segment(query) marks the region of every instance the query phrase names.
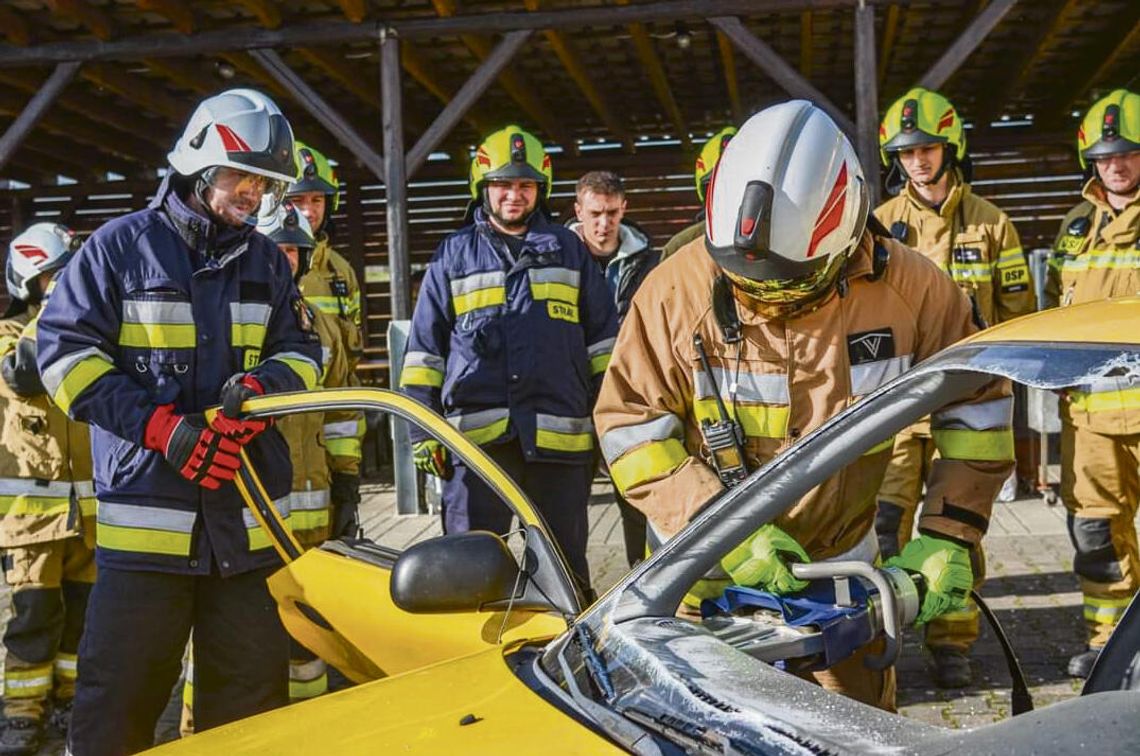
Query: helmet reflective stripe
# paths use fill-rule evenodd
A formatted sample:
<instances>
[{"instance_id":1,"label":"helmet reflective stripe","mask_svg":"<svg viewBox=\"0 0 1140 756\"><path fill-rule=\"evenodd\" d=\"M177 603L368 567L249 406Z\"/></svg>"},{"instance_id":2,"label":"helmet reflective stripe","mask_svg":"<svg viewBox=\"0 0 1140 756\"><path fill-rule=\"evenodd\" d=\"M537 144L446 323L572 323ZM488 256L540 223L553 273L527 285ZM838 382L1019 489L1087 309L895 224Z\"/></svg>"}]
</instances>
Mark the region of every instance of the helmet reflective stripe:
<instances>
[{"instance_id":1,"label":"helmet reflective stripe","mask_svg":"<svg viewBox=\"0 0 1140 756\"><path fill-rule=\"evenodd\" d=\"M694 177L698 199L704 203L706 187L725 147L737 132L735 127L729 126L721 130L708 139L700 151L696 160L694 172Z\"/></svg>"},{"instance_id":2,"label":"helmet reflective stripe","mask_svg":"<svg viewBox=\"0 0 1140 756\"><path fill-rule=\"evenodd\" d=\"M727 146L710 181L706 201L706 248L720 267L740 278L772 282L782 288L811 291L827 277L822 275L847 256L861 238L867 217L867 193L859 160L848 139L822 110L801 99L769 107L749 119Z\"/></svg>"},{"instance_id":3,"label":"helmet reflective stripe","mask_svg":"<svg viewBox=\"0 0 1140 756\"><path fill-rule=\"evenodd\" d=\"M879 131L880 156L884 165L890 165L892 153L928 144L945 144L951 148L951 157L960 161L964 159L966 152L966 140L962 122L952 103L941 94L916 86L894 102L886 112Z\"/></svg>"},{"instance_id":4,"label":"helmet reflective stripe","mask_svg":"<svg viewBox=\"0 0 1140 756\"><path fill-rule=\"evenodd\" d=\"M233 89L202 101L192 115L183 133L168 156L171 167L179 174L188 176L197 174L211 167L223 166L263 176L281 182L293 182L297 176L291 127L274 102L258 91L247 89Z\"/></svg>"},{"instance_id":5,"label":"helmet reflective stripe","mask_svg":"<svg viewBox=\"0 0 1140 756\"><path fill-rule=\"evenodd\" d=\"M1118 89L1094 103L1087 112L1078 130L1078 150L1082 169L1089 161L1140 150L1140 95L1122 89Z\"/></svg>"},{"instance_id":6,"label":"helmet reflective stripe","mask_svg":"<svg viewBox=\"0 0 1140 756\"><path fill-rule=\"evenodd\" d=\"M287 188L286 195L316 192L326 195L329 205L328 212L335 212L339 206L339 181L333 168L325 155L314 148L300 141L296 141L296 161L299 172L298 179Z\"/></svg>"},{"instance_id":7,"label":"helmet reflective stripe","mask_svg":"<svg viewBox=\"0 0 1140 756\"><path fill-rule=\"evenodd\" d=\"M551 159L538 139L516 125L509 125L487 137L479 146L471 164L469 180L469 188L473 199L478 199L482 188L487 180L502 179L525 179L534 180L542 186L544 198L549 198L552 188L553 177Z\"/></svg>"},{"instance_id":8,"label":"helmet reflective stripe","mask_svg":"<svg viewBox=\"0 0 1140 756\"><path fill-rule=\"evenodd\" d=\"M37 276L63 267L80 244L73 231L62 225L48 222L33 224L10 243L6 269L6 282L9 293L13 298L28 301L33 294L28 284ZM43 291L34 293L42 296Z\"/></svg>"}]
</instances>

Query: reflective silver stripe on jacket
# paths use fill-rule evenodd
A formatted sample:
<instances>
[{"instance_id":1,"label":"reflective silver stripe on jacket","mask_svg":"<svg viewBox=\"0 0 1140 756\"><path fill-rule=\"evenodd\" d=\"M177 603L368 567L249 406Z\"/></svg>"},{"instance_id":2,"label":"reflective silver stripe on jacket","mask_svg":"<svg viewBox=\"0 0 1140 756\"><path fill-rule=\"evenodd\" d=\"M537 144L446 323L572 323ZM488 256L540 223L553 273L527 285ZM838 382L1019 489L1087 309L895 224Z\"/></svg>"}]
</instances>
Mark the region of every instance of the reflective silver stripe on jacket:
<instances>
[{"instance_id":1,"label":"reflective silver stripe on jacket","mask_svg":"<svg viewBox=\"0 0 1140 756\"><path fill-rule=\"evenodd\" d=\"M713 366L712 373L724 401L731 401L733 382L736 383L736 400L743 402L785 405L789 403L788 379L786 374L763 374L731 370ZM693 369L695 399L710 399L714 397L714 390L708 375L702 369Z\"/></svg>"},{"instance_id":2,"label":"reflective silver stripe on jacket","mask_svg":"<svg viewBox=\"0 0 1140 756\"><path fill-rule=\"evenodd\" d=\"M535 284L552 283L563 284L576 289L580 287L580 272L572 269L554 267L550 268L528 268L528 276L530 281Z\"/></svg>"},{"instance_id":3,"label":"reflective silver stripe on jacket","mask_svg":"<svg viewBox=\"0 0 1140 756\"><path fill-rule=\"evenodd\" d=\"M289 494L288 511L316 511L327 509L330 505L330 493L328 489L319 489L321 490L297 491Z\"/></svg>"},{"instance_id":4,"label":"reflective silver stripe on jacket","mask_svg":"<svg viewBox=\"0 0 1140 756\"><path fill-rule=\"evenodd\" d=\"M588 358L593 358L602 354L611 353L616 342L616 337L612 337L593 343L587 347Z\"/></svg>"},{"instance_id":5,"label":"reflective silver stripe on jacket","mask_svg":"<svg viewBox=\"0 0 1140 756\"><path fill-rule=\"evenodd\" d=\"M185 302L141 300L123 300L123 323L158 324L194 324L195 320L191 303Z\"/></svg>"},{"instance_id":6,"label":"reflective silver stripe on jacket","mask_svg":"<svg viewBox=\"0 0 1140 756\"><path fill-rule=\"evenodd\" d=\"M100 501L97 510L97 521L102 524L119 527L148 529L190 534L193 530L197 516L196 512L191 512L139 505L130 505L104 501Z\"/></svg>"},{"instance_id":7,"label":"reflective silver stripe on jacket","mask_svg":"<svg viewBox=\"0 0 1140 756\"><path fill-rule=\"evenodd\" d=\"M1077 386L1078 390L1088 394L1101 393L1111 393L1129 390L1137 387L1136 381L1128 377L1107 377L1105 378L1099 378L1087 383Z\"/></svg>"},{"instance_id":8,"label":"reflective silver stripe on jacket","mask_svg":"<svg viewBox=\"0 0 1140 756\"><path fill-rule=\"evenodd\" d=\"M449 423L462 432L485 427L495 422L509 417L509 410L505 408L494 408L470 413L453 415L446 418Z\"/></svg>"},{"instance_id":9,"label":"reflective silver stripe on jacket","mask_svg":"<svg viewBox=\"0 0 1140 756\"><path fill-rule=\"evenodd\" d=\"M453 297L457 297L477 291L485 289L505 286L506 280L506 274L502 271L493 271L474 274L461 278L450 280L450 289Z\"/></svg>"},{"instance_id":10,"label":"reflective silver stripe on jacket","mask_svg":"<svg viewBox=\"0 0 1140 756\"><path fill-rule=\"evenodd\" d=\"M279 513L282 519L288 519L291 512L291 498L288 494L287 496L274 500L273 504ZM242 512L243 522L247 530L259 527L261 527L248 508L243 508Z\"/></svg>"},{"instance_id":11,"label":"reflective silver stripe on jacket","mask_svg":"<svg viewBox=\"0 0 1140 756\"><path fill-rule=\"evenodd\" d=\"M74 366L86 359L97 356L113 367L114 363L111 357L101 350L95 347L88 347L81 350L63 356L41 372L41 379L50 396L55 397L61 385Z\"/></svg>"},{"instance_id":12,"label":"reflective silver stripe on jacket","mask_svg":"<svg viewBox=\"0 0 1140 756\"><path fill-rule=\"evenodd\" d=\"M566 417L535 413L536 429L572 434L592 433L594 428L591 417Z\"/></svg>"},{"instance_id":13,"label":"reflective silver stripe on jacket","mask_svg":"<svg viewBox=\"0 0 1140 756\"><path fill-rule=\"evenodd\" d=\"M301 361L311 366L315 373L320 372L315 362L309 357L303 353L288 351L290 352L280 352L273 355L268 359L277 360L294 360Z\"/></svg>"},{"instance_id":14,"label":"reflective silver stripe on jacket","mask_svg":"<svg viewBox=\"0 0 1140 756\"><path fill-rule=\"evenodd\" d=\"M422 367L427 368L441 372L445 370L446 362L444 358L427 352L419 351L410 351L405 354L404 361L404 367Z\"/></svg>"},{"instance_id":15,"label":"reflective silver stripe on jacket","mask_svg":"<svg viewBox=\"0 0 1140 756\"><path fill-rule=\"evenodd\" d=\"M68 481L57 481L43 482L33 478L0 478L0 496L18 496L23 495L58 498L69 498L72 490L72 484Z\"/></svg>"},{"instance_id":16,"label":"reflective silver stripe on jacket","mask_svg":"<svg viewBox=\"0 0 1140 756\"><path fill-rule=\"evenodd\" d=\"M862 396L868 394L909 370L912 362L912 355L908 354L897 357L851 366L850 372L852 396Z\"/></svg>"},{"instance_id":17,"label":"reflective silver stripe on jacket","mask_svg":"<svg viewBox=\"0 0 1140 756\"><path fill-rule=\"evenodd\" d=\"M1012 396L979 403L959 405L943 409L933 413L931 417L932 427L940 429L960 429L983 430L1008 427L1012 426L1013 410L1013 400Z\"/></svg>"},{"instance_id":18,"label":"reflective silver stripe on jacket","mask_svg":"<svg viewBox=\"0 0 1140 756\"><path fill-rule=\"evenodd\" d=\"M256 302L230 302L231 321L236 324L249 324L268 325L273 310L270 305Z\"/></svg>"},{"instance_id":19,"label":"reflective silver stripe on jacket","mask_svg":"<svg viewBox=\"0 0 1140 756\"><path fill-rule=\"evenodd\" d=\"M345 438L352 438L356 437L358 424L356 420L348 420L344 421L323 424L323 431L326 439Z\"/></svg>"},{"instance_id":20,"label":"reflective silver stripe on jacket","mask_svg":"<svg viewBox=\"0 0 1140 756\"><path fill-rule=\"evenodd\" d=\"M678 416L668 413L639 424L611 428L601 438L602 453L608 464L612 464L631 450L645 443L675 438L683 442L684 436L683 425Z\"/></svg>"},{"instance_id":21,"label":"reflective silver stripe on jacket","mask_svg":"<svg viewBox=\"0 0 1140 756\"><path fill-rule=\"evenodd\" d=\"M87 480L81 481L73 481L73 483L76 495L81 498L89 498L95 496L95 491L93 481Z\"/></svg>"}]
</instances>

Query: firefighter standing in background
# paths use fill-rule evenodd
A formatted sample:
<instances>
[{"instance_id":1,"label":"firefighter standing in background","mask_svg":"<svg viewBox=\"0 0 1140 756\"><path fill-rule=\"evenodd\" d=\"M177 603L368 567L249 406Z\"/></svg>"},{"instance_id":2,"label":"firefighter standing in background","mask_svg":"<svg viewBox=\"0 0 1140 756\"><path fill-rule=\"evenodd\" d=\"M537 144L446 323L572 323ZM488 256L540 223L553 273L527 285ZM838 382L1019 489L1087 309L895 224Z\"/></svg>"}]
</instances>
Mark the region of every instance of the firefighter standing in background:
<instances>
[{"instance_id":1,"label":"firefighter standing in background","mask_svg":"<svg viewBox=\"0 0 1140 756\"><path fill-rule=\"evenodd\" d=\"M988 201L973 194L967 176L968 158L962 120L952 104L939 93L916 87L897 100L887 111L880 129L881 159L889 169L887 186L896 196L877 208L874 214L895 239L918 251L945 271L969 298L983 327L1036 311L1036 300L1026 260L1016 231L1007 215ZM876 527L884 557L894 556L910 539L922 489L936 452L928 420L899 433L880 494ZM979 613L972 600L963 610L943 615L926 626L925 641L932 655L934 680L940 687L963 687L973 680L967 652L978 637ZM980 545L971 554L977 586L985 579L984 554Z\"/></svg>"},{"instance_id":2,"label":"firefighter standing in background","mask_svg":"<svg viewBox=\"0 0 1140 756\"><path fill-rule=\"evenodd\" d=\"M476 443L510 475L540 511L584 592L589 594L589 573L586 555L588 501L593 473L594 427L589 413L610 357L617 328L614 300L589 252L575 233L546 219L545 200L551 192L552 164L540 141L515 125L491 134L478 148L469 173L474 221L443 240L429 266L415 309L401 379L402 389L441 414ZM449 533L480 529L507 533L512 512L466 464L451 464L444 446L414 426L410 432L417 466L444 479L443 504L444 530Z\"/></svg>"},{"instance_id":3,"label":"firefighter standing in background","mask_svg":"<svg viewBox=\"0 0 1140 756\"><path fill-rule=\"evenodd\" d=\"M327 443L328 436L344 425L354 426L361 413L348 411L320 413L311 412L288 416L278 421L278 428L288 443L293 469L293 481L289 507L292 530L303 549L315 548L330 537L330 475L338 473L351 476L359 475L359 457L337 455L338 448ZM258 224L258 231L269 237L287 258L295 281L299 282L308 270L316 243L306 219L292 204L287 201L276 208L267 207ZM322 351L321 387L336 388L348 385L348 362L340 328L335 318L315 308L309 308L314 329L320 338ZM316 697L328 691L327 664L292 639L290 657L290 700L295 701Z\"/></svg>"},{"instance_id":4,"label":"firefighter standing in background","mask_svg":"<svg viewBox=\"0 0 1140 756\"><path fill-rule=\"evenodd\" d=\"M0 736L0 754L34 754L40 749L47 714L65 732L76 684L77 655L90 588L95 578L95 507L88 428L71 420L47 398L36 363L36 318L54 276L66 265L79 242L69 229L54 223L37 223L18 236L9 247L6 281L12 302L11 316L0 321L0 414L0 538L6 582L12 591L12 616L5 631L5 720Z\"/></svg>"},{"instance_id":5,"label":"firefighter standing in background","mask_svg":"<svg viewBox=\"0 0 1140 756\"><path fill-rule=\"evenodd\" d=\"M307 302L318 310L334 318L341 332L341 342L345 346L348 372L348 385L360 385L354 371L363 354L361 323L361 292L356 275L350 263L330 245L331 216L339 208L339 182L327 158L317 150L299 141L296 154L301 177L287 189L286 196L306 218L316 240L308 272L303 275L299 287ZM353 473L343 467L333 468L331 475L331 494L333 513L330 536L356 535L359 528L358 516L361 449L366 425L361 414L356 421L325 428L325 440L329 453L340 459L354 458L357 463Z\"/></svg>"},{"instance_id":6,"label":"firefighter standing in background","mask_svg":"<svg viewBox=\"0 0 1140 756\"><path fill-rule=\"evenodd\" d=\"M1064 391L1061 403L1062 498L1069 513L1068 526L1075 551L1074 570L1080 580L1083 596L1083 614L1088 630L1088 649L1070 658L1067 672L1076 677L1087 677L1100 652L1140 585L1140 558L1134 521L1140 489L1140 390L1131 376L1107 377ZM1140 99L1140 95L1120 89L1097 101L1086 113L1077 135L1081 167L1091 166L1093 174L1082 190L1084 200L1065 217L1051 256L1045 296L1047 307L1067 306L1114 297L1140 294Z\"/></svg>"},{"instance_id":7,"label":"firefighter standing in background","mask_svg":"<svg viewBox=\"0 0 1140 756\"><path fill-rule=\"evenodd\" d=\"M694 178L698 200L702 206L693 224L674 235L662 249L661 259L665 259L687 244L696 239L702 238L705 232L705 213L704 206L706 189L716 166L725 147L737 132L736 127L728 126L715 134L706 141L698 155L695 165Z\"/></svg>"},{"instance_id":8,"label":"firefighter standing in background","mask_svg":"<svg viewBox=\"0 0 1140 756\"><path fill-rule=\"evenodd\" d=\"M241 403L254 395L315 388L320 376L320 346L284 258L272 243L253 229L263 195L279 198L297 174L290 126L273 102L257 91L236 88L202 101L168 157L171 167L149 207L107 222L94 233L64 271L40 317L38 362L48 393L72 418L90 423L97 499L96 559L99 571L89 602L67 750L75 755L135 753L152 745L156 722L180 673L182 654L193 632L195 726L199 731L277 707L288 702L288 640L265 582L281 561L233 485L243 447L262 476L269 499L286 508L292 473L286 443L268 420L239 418ZM202 412L220 403L223 410L207 423Z\"/></svg>"},{"instance_id":9,"label":"firefighter standing in background","mask_svg":"<svg viewBox=\"0 0 1140 756\"><path fill-rule=\"evenodd\" d=\"M727 146L706 192L707 233L661 264L638 291L621 330L595 412L603 452L621 492L648 516L652 539L662 542L679 531L706 503L854 401L974 330L969 303L935 266L897 242L868 229L868 193L854 147L825 113L802 99L770 107L753 116ZM927 586L919 623L962 606L973 581L968 551L986 529L994 495L1012 468L1011 393L1008 381L994 381L969 399L946 406L933 416L934 434L943 456L931 469L919 535L887 564L923 574ZM719 594L728 581L783 593L805 587L785 565L789 558L874 560L878 550L873 525L876 495L891 452L889 438L807 495L799 503L722 557L720 571L695 585L686 604ZM871 705L894 709L894 670L872 671L862 664L871 647L813 677L822 684Z\"/></svg>"}]
</instances>

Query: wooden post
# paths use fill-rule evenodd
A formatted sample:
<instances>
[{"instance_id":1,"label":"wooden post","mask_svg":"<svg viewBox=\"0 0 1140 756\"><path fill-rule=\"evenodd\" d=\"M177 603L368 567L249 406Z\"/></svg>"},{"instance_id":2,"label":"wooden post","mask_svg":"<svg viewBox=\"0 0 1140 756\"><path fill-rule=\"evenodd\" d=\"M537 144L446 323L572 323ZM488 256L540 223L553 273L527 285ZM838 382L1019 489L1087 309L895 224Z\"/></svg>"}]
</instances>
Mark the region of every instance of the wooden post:
<instances>
[{"instance_id":1,"label":"wooden post","mask_svg":"<svg viewBox=\"0 0 1140 756\"><path fill-rule=\"evenodd\" d=\"M856 118L856 148L862 164L869 194L870 208L877 207L880 200L880 164L878 142L878 102L874 7L861 0L855 11L854 27L855 31L854 52Z\"/></svg>"},{"instance_id":2,"label":"wooden post","mask_svg":"<svg viewBox=\"0 0 1140 756\"><path fill-rule=\"evenodd\" d=\"M57 65L53 72L38 91L34 94L18 117L14 120L0 139L0 170L4 167L36 124L59 95L75 76L81 64L77 62L65 62Z\"/></svg>"},{"instance_id":3,"label":"wooden post","mask_svg":"<svg viewBox=\"0 0 1140 756\"><path fill-rule=\"evenodd\" d=\"M725 34L745 56L749 58L783 89L793 96L809 100L822 109L832 118L841 129L849 135L855 134L855 124L821 92L789 65L775 50L751 33L737 17L721 17L708 18L710 23Z\"/></svg>"},{"instance_id":4,"label":"wooden post","mask_svg":"<svg viewBox=\"0 0 1140 756\"><path fill-rule=\"evenodd\" d=\"M422 135L408 154L406 164L406 173L409 177L420 168L431 153L463 117L478 98L482 95L503 69L533 34L530 30L509 32L477 69Z\"/></svg>"},{"instance_id":5,"label":"wooden post","mask_svg":"<svg viewBox=\"0 0 1140 756\"><path fill-rule=\"evenodd\" d=\"M405 320L411 316L406 177L402 125L402 90L399 39L390 29L383 29L380 36L383 140L385 157L384 168L388 254L393 320Z\"/></svg>"},{"instance_id":6,"label":"wooden post","mask_svg":"<svg viewBox=\"0 0 1140 756\"><path fill-rule=\"evenodd\" d=\"M275 51L268 49L252 50L248 53L281 85L293 94L299 103L357 158L379 178L383 180L385 174L383 158L370 147L367 141L358 134L355 129L308 84L286 64Z\"/></svg>"}]
</instances>

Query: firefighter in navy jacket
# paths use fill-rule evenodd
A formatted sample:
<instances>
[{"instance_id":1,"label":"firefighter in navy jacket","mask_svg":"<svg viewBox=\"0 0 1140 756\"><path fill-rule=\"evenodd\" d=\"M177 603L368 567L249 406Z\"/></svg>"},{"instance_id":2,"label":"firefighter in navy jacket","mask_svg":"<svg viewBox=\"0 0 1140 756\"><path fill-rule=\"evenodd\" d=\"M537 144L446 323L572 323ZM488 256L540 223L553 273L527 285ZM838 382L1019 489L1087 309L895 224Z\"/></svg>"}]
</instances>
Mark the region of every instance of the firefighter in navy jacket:
<instances>
[{"instance_id":1,"label":"firefighter in navy jacket","mask_svg":"<svg viewBox=\"0 0 1140 756\"><path fill-rule=\"evenodd\" d=\"M587 529L586 506L592 474L593 427L590 413L615 340L617 325L612 297L590 255L574 232L546 220L538 198L549 196L552 178L550 159L538 140L515 125L490 135L479 148L471 167L470 188L475 203L474 222L443 240L430 265L415 309L401 380L406 392L437 410L487 452L518 482L547 521L584 589L590 584L585 555ZM444 478L444 527L449 533L481 528L504 534L510 527L510 512L466 466L451 463L439 442L413 430L412 440L418 467Z\"/></svg>"},{"instance_id":2,"label":"firefighter in navy jacket","mask_svg":"<svg viewBox=\"0 0 1140 756\"><path fill-rule=\"evenodd\" d=\"M243 445L256 469L263 470L268 494L286 508L291 481L288 450L281 436L265 421L240 418L240 402L256 394L314 388L320 375L320 348L284 257L253 226L263 193L281 194L296 174L290 125L269 98L251 90L232 90L202 101L169 157L172 169L149 207L105 224L88 240L62 278L40 319L38 359L47 391L71 417L91 424L97 500L97 581L91 595L69 740L71 754L136 752L150 746L155 724L179 674L182 652L193 627L196 724L202 730L287 703L288 641L264 581L280 561L244 507L233 482ZM202 411L221 402L224 411L207 425Z\"/></svg>"}]
</instances>

